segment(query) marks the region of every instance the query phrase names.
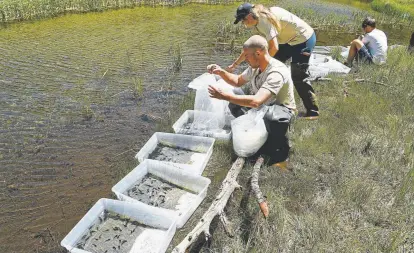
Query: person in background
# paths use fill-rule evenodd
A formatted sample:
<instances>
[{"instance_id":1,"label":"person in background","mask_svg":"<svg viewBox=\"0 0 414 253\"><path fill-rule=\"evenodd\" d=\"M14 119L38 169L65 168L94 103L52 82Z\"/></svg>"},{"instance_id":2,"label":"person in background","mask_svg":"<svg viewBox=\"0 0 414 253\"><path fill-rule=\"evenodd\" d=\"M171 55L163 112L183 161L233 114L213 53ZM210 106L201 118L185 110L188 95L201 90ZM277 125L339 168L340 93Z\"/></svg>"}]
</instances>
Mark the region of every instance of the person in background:
<instances>
[{"instance_id":1,"label":"person in background","mask_svg":"<svg viewBox=\"0 0 414 253\"><path fill-rule=\"evenodd\" d=\"M368 17L363 20L362 24L362 28L365 33L364 37L362 39L356 39L352 41L347 60L344 64L348 66L352 66L353 60L357 56L358 61L371 64L372 63L379 65L386 63L388 45L387 47L387 38L384 32L376 28L376 20L370 17Z\"/></svg>"},{"instance_id":2,"label":"person in background","mask_svg":"<svg viewBox=\"0 0 414 253\"><path fill-rule=\"evenodd\" d=\"M414 31L411 36L410 43L409 41L408 51L413 54L414 52Z\"/></svg>"},{"instance_id":3,"label":"person in background","mask_svg":"<svg viewBox=\"0 0 414 253\"><path fill-rule=\"evenodd\" d=\"M246 111L252 108L257 108L264 104L270 107L264 117L266 128L268 132L268 139L254 157L258 157L258 155L265 155L269 157L266 163L286 169L288 155L290 147L288 141L287 132L296 107L292 82L289 70L285 64L271 57L268 52L268 43L262 36L254 35L247 40L243 46L243 57L250 66L240 75L233 74L212 63L207 68L210 73L218 75L231 85L235 87L240 87L246 84L249 84L250 95L236 94L230 92L226 92L219 87L209 86L208 90L211 97L218 99L225 100L230 102L229 106L230 110L235 117L241 116Z\"/></svg>"},{"instance_id":4,"label":"person in background","mask_svg":"<svg viewBox=\"0 0 414 253\"><path fill-rule=\"evenodd\" d=\"M269 54L276 59L284 63L291 59L291 76L296 89L303 102L306 112L302 116L308 119L317 119L319 115L319 109L316 100L316 96L311 84L307 79L309 76L308 69L310 56L316 43L316 36L314 30L304 21L298 17L284 9L277 7L272 7L269 9L259 4L253 5L249 3L245 3L237 7L235 24L242 22L246 28L253 28L266 39L269 45ZM227 67L228 71L233 72L235 68L245 60L243 52L231 65Z\"/></svg>"}]
</instances>

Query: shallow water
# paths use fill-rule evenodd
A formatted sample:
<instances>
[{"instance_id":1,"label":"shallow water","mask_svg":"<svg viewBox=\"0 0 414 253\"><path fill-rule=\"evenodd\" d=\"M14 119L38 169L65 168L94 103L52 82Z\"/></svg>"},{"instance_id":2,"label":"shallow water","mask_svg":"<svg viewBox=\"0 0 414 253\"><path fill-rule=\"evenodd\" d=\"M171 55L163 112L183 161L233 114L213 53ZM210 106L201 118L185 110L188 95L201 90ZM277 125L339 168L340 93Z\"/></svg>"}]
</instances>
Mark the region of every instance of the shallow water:
<instances>
[{"instance_id":1,"label":"shallow water","mask_svg":"<svg viewBox=\"0 0 414 253\"><path fill-rule=\"evenodd\" d=\"M0 30L0 252L58 252L61 240L99 198L110 196L111 188L119 179L117 172L123 165L133 169L135 164L127 164L133 157L154 132L155 126L151 116L164 118L171 109L167 106L186 92L185 86L195 77L205 72L205 68L209 63L230 64L234 57L228 52L214 47L218 23L224 19L233 20L234 11L237 4L229 5L191 5L173 8L157 8L145 7L79 15L69 15L42 21L14 24ZM318 30L318 43L322 45L346 45L356 34ZM388 31L391 43L403 44L409 38L405 33L395 32L391 27ZM181 71L176 70L179 55L182 59Z\"/></svg>"}]
</instances>

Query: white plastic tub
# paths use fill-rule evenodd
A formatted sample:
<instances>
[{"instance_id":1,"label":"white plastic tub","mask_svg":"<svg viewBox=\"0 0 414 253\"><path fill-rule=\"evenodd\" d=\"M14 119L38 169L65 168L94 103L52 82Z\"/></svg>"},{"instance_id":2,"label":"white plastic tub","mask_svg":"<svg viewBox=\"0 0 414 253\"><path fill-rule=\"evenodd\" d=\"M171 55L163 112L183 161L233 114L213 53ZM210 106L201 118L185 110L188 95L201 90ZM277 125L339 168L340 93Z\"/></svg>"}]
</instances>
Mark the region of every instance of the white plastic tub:
<instances>
[{"instance_id":1,"label":"white plastic tub","mask_svg":"<svg viewBox=\"0 0 414 253\"><path fill-rule=\"evenodd\" d=\"M144 253L161 253L165 252L169 244L175 233L176 227L175 219L163 210L139 203L132 203L123 201L107 199L100 199L86 214L75 226L61 242L61 246L65 247L70 253L87 253L91 252L76 247L77 243L86 235L90 233L90 227L98 223L101 216L104 211L109 211L134 220L148 227L146 227L143 231L134 241L129 253L136 253L140 252ZM125 234L130 232L125 230Z\"/></svg>"},{"instance_id":2,"label":"white plastic tub","mask_svg":"<svg viewBox=\"0 0 414 253\"><path fill-rule=\"evenodd\" d=\"M213 138L194 136L179 134L156 132L152 136L137 154L135 157L142 163L145 159L159 160L174 167L180 168L196 175L201 175L206 166L211 156L215 139ZM172 150L184 150L184 152L188 152L188 158L184 161L179 160L180 156L173 152L164 156L169 159L163 159L151 156L161 147L165 147Z\"/></svg>"},{"instance_id":3,"label":"white plastic tub","mask_svg":"<svg viewBox=\"0 0 414 253\"><path fill-rule=\"evenodd\" d=\"M231 121L235 117L226 114L225 121L225 125L223 129L199 129L189 128L185 126L194 122L194 114L200 114L204 116L209 118L213 118L215 116L211 113L201 111L187 110L181 116L172 126L175 133L190 135L207 137L211 137L220 140L229 141L231 138Z\"/></svg>"},{"instance_id":4,"label":"white plastic tub","mask_svg":"<svg viewBox=\"0 0 414 253\"><path fill-rule=\"evenodd\" d=\"M112 190L116 195L119 200L131 202L140 202L135 195L135 198L130 196L131 188L138 189L137 185L146 184L142 181L148 176L155 176L175 186L182 188L178 196L169 195L169 193L154 189L157 195L162 197L163 194L165 197L161 199L166 201L169 207L156 207L163 209L173 217L177 217L177 228L181 228L191 216L206 196L208 187L211 181L207 178L189 173L181 169L174 168L167 164L154 160L148 160L148 159L141 163L112 188ZM145 186L141 188L145 192L146 186ZM160 202L156 200L157 204ZM148 202L149 200L144 201Z\"/></svg>"}]
</instances>

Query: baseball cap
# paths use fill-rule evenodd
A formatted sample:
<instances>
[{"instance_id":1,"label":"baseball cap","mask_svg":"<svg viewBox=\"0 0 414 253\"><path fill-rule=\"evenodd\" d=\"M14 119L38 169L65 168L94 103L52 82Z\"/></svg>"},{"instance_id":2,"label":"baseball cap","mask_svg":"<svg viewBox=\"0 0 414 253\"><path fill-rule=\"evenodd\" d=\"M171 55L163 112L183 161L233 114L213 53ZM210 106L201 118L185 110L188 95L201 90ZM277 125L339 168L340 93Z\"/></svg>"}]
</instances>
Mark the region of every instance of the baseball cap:
<instances>
[{"instance_id":1,"label":"baseball cap","mask_svg":"<svg viewBox=\"0 0 414 253\"><path fill-rule=\"evenodd\" d=\"M235 24L239 23L242 20L249 14L250 14L252 9L255 6L249 3L245 3L241 5L237 8L236 16L235 14L236 19L234 23Z\"/></svg>"}]
</instances>

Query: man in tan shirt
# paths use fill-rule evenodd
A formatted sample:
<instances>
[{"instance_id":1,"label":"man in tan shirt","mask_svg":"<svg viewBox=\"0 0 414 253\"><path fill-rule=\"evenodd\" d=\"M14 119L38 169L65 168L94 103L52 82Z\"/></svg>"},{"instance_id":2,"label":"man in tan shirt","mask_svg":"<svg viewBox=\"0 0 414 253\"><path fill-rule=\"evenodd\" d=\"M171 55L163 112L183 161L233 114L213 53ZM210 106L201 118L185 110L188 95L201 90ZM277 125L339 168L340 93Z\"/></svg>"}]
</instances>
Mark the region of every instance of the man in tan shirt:
<instances>
[{"instance_id":1,"label":"man in tan shirt","mask_svg":"<svg viewBox=\"0 0 414 253\"><path fill-rule=\"evenodd\" d=\"M269 163L279 166L282 161L282 168L288 156L289 149L289 145L287 137L287 132L291 119L294 115L296 108L294 97L293 85L288 68L284 64L270 56L268 52L268 43L262 36L254 35L245 42L243 46L243 53L246 61L250 66L240 75L233 74L224 70L219 66L215 64L207 66L209 72L221 76L226 82L235 87L240 87L249 83L250 95L243 95L226 92L219 87L209 86L209 92L211 97L229 101L231 111L236 118L243 114L242 107L247 108L257 108L264 104L270 107L264 118L267 130L269 134L267 141L256 155L265 155L269 156Z\"/></svg>"}]
</instances>

